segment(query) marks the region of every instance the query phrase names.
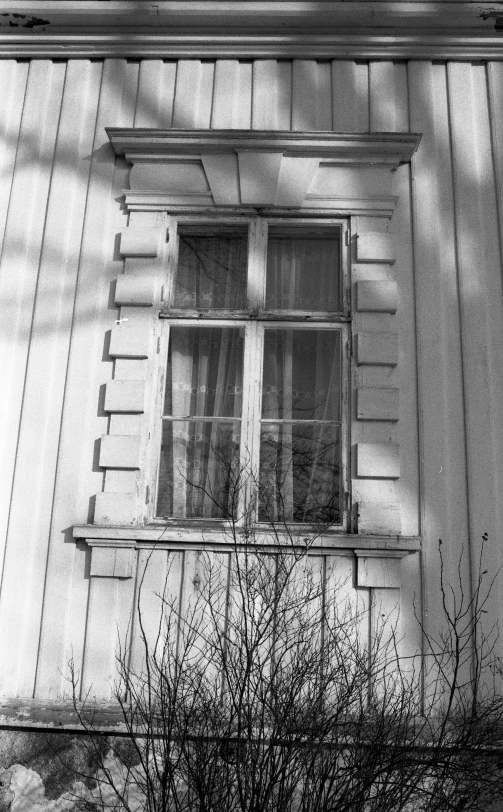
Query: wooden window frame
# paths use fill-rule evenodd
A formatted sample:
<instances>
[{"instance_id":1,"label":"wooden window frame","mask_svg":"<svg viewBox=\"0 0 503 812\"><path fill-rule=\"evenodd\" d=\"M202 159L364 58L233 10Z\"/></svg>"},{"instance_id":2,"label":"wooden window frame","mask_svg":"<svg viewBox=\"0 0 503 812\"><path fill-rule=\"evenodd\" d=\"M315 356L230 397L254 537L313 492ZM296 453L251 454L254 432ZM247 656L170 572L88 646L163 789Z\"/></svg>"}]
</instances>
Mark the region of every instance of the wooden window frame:
<instances>
[{"instance_id":1,"label":"wooden window frame","mask_svg":"<svg viewBox=\"0 0 503 812\"><path fill-rule=\"evenodd\" d=\"M347 533L350 529L351 499L350 452L350 356L351 352L350 269L350 218L328 217L238 215L216 214L209 215L182 215L168 219L168 240L160 259L165 271L158 315L155 324L156 354L150 371L153 408L149 410L149 451L142 470L146 496L143 514L139 519L151 527L190 528L196 530L225 528L229 523L221 519L158 517L156 513L164 393L170 325L196 324L203 326L243 326L246 335L244 369L253 371L246 375L243 400L240 447L241 463L245 465L245 454L249 456L250 469L258 471L260 436L260 406L263 338L265 329L272 326L305 329L337 330L341 333L342 385L341 424L342 457L341 490L341 523L326 528L327 533ZM278 225L290 228L329 230L339 229L340 233L342 308L339 313L304 311L289 312L264 310L261 306L265 298L267 243L268 227ZM173 294L177 263L178 231L185 228L206 226L210 229L247 225L248 229L247 309L236 311L193 311L169 306ZM249 484L242 489L236 528L243 528L245 507L251 497ZM291 526L299 531L308 532L312 525L285 521L277 524ZM265 532L274 526L270 523L258 522L256 514L254 525Z\"/></svg>"}]
</instances>

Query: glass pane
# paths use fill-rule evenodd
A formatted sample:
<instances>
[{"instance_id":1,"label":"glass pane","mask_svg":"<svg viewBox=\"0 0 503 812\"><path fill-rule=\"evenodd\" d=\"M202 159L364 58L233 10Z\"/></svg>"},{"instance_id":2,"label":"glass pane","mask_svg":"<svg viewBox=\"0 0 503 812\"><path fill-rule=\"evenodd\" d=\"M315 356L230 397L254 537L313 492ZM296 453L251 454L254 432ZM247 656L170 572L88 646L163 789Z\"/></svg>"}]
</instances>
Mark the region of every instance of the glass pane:
<instances>
[{"instance_id":1,"label":"glass pane","mask_svg":"<svg viewBox=\"0 0 503 812\"><path fill-rule=\"evenodd\" d=\"M181 233L179 239L179 249L175 288L174 307L194 309L229 309L244 308L246 303L247 233L227 235L193 235Z\"/></svg>"},{"instance_id":2,"label":"glass pane","mask_svg":"<svg viewBox=\"0 0 503 812\"><path fill-rule=\"evenodd\" d=\"M340 236L338 232L328 236L298 232L276 231L270 228L268 240L266 294L265 309L276 309L322 311L337 311L341 310L340 287Z\"/></svg>"},{"instance_id":3,"label":"glass pane","mask_svg":"<svg viewBox=\"0 0 503 812\"><path fill-rule=\"evenodd\" d=\"M197 416L204 417L240 417L242 402L243 362L244 334L242 329L226 327L188 327L175 325L170 328L164 409L164 414L179 417Z\"/></svg>"},{"instance_id":4,"label":"glass pane","mask_svg":"<svg viewBox=\"0 0 503 812\"><path fill-rule=\"evenodd\" d=\"M341 523L340 503L341 485L341 454L340 427L302 423L274 424L262 424L259 482L259 521L290 521L331 525Z\"/></svg>"},{"instance_id":5,"label":"glass pane","mask_svg":"<svg viewBox=\"0 0 503 812\"><path fill-rule=\"evenodd\" d=\"M341 335L339 330L318 330L266 329L265 334L263 376L262 418L340 421L341 407Z\"/></svg>"},{"instance_id":6,"label":"glass pane","mask_svg":"<svg viewBox=\"0 0 503 812\"><path fill-rule=\"evenodd\" d=\"M228 518L235 513L235 504L238 494L240 424L236 422L188 421L165 421L163 425L156 516L161 517L192 518Z\"/></svg>"}]
</instances>

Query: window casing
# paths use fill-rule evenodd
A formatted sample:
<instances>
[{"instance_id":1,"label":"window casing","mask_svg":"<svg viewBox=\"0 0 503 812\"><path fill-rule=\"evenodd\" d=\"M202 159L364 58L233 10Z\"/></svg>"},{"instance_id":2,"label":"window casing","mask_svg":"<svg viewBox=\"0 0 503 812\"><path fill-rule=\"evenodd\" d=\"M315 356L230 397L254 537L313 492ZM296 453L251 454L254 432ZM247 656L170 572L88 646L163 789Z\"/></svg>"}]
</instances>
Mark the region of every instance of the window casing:
<instances>
[{"instance_id":1,"label":"window casing","mask_svg":"<svg viewBox=\"0 0 503 812\"><path fill-rule=\"evenodd\" d=\"M170 240L177 247L171 254L160 317L158 364L159 395L152 430L152 484L147 521L157 523L196 523L231 519L237 523L316 525L332 530L347 530L349 498L348 469L348 403L349 305L347 221L338 219L235 217L209 220L179 217Z\"/></svg>"}]
</instances>

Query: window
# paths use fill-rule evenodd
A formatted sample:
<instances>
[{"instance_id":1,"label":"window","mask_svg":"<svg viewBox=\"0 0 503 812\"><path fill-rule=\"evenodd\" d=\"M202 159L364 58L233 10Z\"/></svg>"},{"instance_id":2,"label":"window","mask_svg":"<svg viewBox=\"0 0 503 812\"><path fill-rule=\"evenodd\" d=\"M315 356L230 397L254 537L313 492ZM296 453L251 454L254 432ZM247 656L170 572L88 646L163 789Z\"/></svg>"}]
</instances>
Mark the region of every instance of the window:
<instances>
[{"instance_id":1,"label":"window","mask_svg":"<svg viewBox=\"0 0 503 812\"><path fill-rule=\"evenodd\" d=\"M160 359L163 392L156 425L158 451L153 520L242 520L246 516L261 523L288 522L345 527L347 440L347 350L349 337L345 222L242 218L224 223L178 221L176 253L170 288L166 293Z\"/></svg>"}]
</instances>

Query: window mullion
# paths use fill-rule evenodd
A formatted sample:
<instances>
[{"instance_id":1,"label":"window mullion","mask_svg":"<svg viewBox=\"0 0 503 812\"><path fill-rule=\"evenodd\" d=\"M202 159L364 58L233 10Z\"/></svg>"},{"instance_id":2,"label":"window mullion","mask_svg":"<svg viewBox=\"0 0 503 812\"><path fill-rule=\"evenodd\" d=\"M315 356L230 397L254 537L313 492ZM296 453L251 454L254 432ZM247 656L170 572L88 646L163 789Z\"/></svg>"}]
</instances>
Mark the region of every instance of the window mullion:
<instances>
[{"instance_id":1,"label":"window mullion","mask_svg":"<svg viewBox=\"0 0 503 812\"><path fill-rule=\"evenodd\" d=\"M244 521L256 521L256 507L253 503L258 484L260 437L260 419L263 342L264 331L262 325L256 322L251 322L246 327L244 362L245 375L243 390L243 408L241 430L241 445L240 464L242 479L242 485L240 497L240 515Z\"/></svg>"},{"instance_id":2,"label":"window mullion","mask_svg":"<svg viewBox=\"0 0 503 812\"><path fill-rule=\"evenodd\" d=\"M248 289L247 294L248 302L248 306L253 313L257 313L264 308L265 296L266 274L267 238L267 222L261 218L255 218L250 222L249 237L248 280Z\"/></svg>"}]
</instances>

